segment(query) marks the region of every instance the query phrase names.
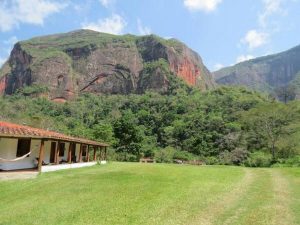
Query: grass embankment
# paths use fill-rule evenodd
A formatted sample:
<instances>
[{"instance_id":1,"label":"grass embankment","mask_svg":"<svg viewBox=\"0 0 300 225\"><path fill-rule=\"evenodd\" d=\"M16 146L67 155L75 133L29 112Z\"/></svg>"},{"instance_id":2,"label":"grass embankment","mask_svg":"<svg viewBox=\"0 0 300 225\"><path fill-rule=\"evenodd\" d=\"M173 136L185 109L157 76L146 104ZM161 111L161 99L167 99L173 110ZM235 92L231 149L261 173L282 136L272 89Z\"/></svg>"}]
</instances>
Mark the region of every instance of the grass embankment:
<instances>
[{"instance_id":1,"label":"grass embankment","mask_svg":"<svg viewBox=\"0 0 300 225\"><path fill-rule=\"evenodd\" d=\"M113 163L108 165L43 174L36 179L17 181L6 181L0 183L0 225L33 224L143 224L271 224L300 224L300 168L266 169L255 169L236 167L224 167L220 166L204 167L155 164Z\"/></svg>"}]
</instances>

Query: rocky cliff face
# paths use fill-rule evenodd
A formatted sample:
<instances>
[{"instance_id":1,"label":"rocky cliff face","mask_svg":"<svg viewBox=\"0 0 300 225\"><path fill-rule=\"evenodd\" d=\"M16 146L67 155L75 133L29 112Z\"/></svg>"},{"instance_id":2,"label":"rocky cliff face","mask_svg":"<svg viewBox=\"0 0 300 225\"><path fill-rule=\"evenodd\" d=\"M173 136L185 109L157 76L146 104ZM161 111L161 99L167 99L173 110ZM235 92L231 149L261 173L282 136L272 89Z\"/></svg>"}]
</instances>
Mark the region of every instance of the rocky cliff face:
<instances>
[{"instance_id":1,"label":"rocky cliff face","mask_svg":"<svg viewBox=\"0 0 300 225\"><path fill-rule=\"evenodd\" d=\"M11 94L23 87L33 85L47 86L49 98L58 101L63 101L71 98L81 92L88 92L110 94L124 94L142 92L149 89L164 92L168 85L168 79L165 69L154 63L164 59L168 66L168 72L183 79L189 85L198 87L203 90L213 88L215 84L210 73L203 64L199 55L180 42L174 39L166 40L153 35L139 37L131 35L118 36L86 30L80 30L64 34L53 35L35 38L30 40L17 43L11 53L9 60L2 68L0 72L0 93ZM158 66L150 74L148 66L152 63ZM148 72L144 71L147 66Z\"/></svg>"},{"instance_id":2,"label":"rocky cliff face","mask_svg":"<svg viewBox=\"0 0 300 225\"><path fill-rule=\"evenodd\" d=\"M7 84L7 76L4 76L0 78L0 95L4 94Z\"/></svg>"},{"instance_id":3,"label":"rocky cliff face","mask_svg":"<svg viewBox=\"0 0 300 225\"><path fill-rule=\"evenodd\" d=\"M238 64L234 66L225 68L213 73L214 79L215 77L217 83L221 84L232 85L242 85L250 87L250 88L262 91L273 92L276 88L290 86L290 85L299 86L300 72L300 45L287 51L277 54L258 58L244 62Z\"/></svg>"}]
</instances>

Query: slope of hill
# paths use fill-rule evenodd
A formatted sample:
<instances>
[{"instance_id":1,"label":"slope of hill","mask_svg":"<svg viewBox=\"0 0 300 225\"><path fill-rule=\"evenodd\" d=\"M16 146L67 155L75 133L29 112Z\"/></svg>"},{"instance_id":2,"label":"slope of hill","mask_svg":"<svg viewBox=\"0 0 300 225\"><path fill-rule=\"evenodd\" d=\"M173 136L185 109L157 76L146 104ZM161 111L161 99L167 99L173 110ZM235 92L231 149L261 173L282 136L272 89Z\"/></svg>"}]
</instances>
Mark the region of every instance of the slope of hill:
<instances>
[{"instance_id":1,"label":"slope of hill","mask_svg":"<svg viewBox=\"0 0 300 225\"><path fill-rule=\"evenodd\" d=\"M211 75L204 65L199 55L184 44L174 39L166 40L155 35L141 36L126 35L120 36L108 34L87 30L80 30L67 33L39 37L17 43L12 50L9 60L4 64L0 72L0 93L11 94L25 86L35 85L47 87L49 99L66 100L83 91L96 93L115 94L141 93L147 90L152 90L163 92L168 88L170 76L176 75L184 80L188 85L198 87L203 90L211 89L215 85Z\"/></svg>"},{"instance_id":2,"label":"slope of hill","mask_svg":"<svg viewBox=\"0 0 300 225\"><path fill-rule=\"evenodd\" d=\"M300 87L300 45L287 51L280 53L263 57L258 58L243 62L233 66L222 69L213 73L214 78L218 84L233 85L243 85L257 90L269 92L273 92L276 88L285 87L292 85Z\"/></svg>"}]
</instances>

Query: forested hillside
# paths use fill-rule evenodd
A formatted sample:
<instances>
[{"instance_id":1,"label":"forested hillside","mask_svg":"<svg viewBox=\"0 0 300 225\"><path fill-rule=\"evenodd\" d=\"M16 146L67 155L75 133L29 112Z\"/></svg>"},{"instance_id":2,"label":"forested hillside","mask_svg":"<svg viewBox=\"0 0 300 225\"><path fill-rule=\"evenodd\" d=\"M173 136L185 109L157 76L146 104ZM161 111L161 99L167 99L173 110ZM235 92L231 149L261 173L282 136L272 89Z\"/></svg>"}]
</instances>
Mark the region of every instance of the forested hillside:
<instances>
[{"instance_id":1,"label":"forested hillside","mask_svg":"<svg viewBox=\"0 0 300 225\"><path fill-rule=\"evenodd\" d=\"M97 95L89 93L84 94L73 100L63 103L56 103L43 97L34 97L38 92L42 92L43 88L33 86L22 89L12 96L5 96L0 99L1 114L0 119L62 132L69 134L108 142L111 144L110 153L111 159L130 161L137 161L141 157L155 157L158 162L172 162L176 160L200 160L207 164L229 164L255 166L269 166L275 163L285 163L295 164L299 163L300 144L299 142L300 134L298 130L300 126L300 101L293 101L287 104L279 103L256 92L241 88L225 87L203 93L196 89L190 87L175 79L166 94L150 92L140 95Z\"/></svg>"}]
</instances>

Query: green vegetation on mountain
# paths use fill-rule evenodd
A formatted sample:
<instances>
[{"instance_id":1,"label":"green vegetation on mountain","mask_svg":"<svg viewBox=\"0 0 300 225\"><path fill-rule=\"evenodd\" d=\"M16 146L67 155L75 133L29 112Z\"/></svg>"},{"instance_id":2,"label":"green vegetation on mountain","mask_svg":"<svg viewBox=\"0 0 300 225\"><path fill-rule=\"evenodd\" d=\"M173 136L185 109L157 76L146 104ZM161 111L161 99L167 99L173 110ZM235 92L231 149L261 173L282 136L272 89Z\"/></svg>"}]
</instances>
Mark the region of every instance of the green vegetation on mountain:
<instances>
[{"instance_id":1,"label":"green vegetation on mountain","mask_svg":"<svg viewBox=\"0 0 300 225\"><path fill-rule=\"evenodd\" d=\"M138 36L130 35L113 35L87 30L80 30L67 33L39 37L17 43L12 51L9 60L0 71L0 104L1 110L0 119L58 131L69 134L109 142L111 146L110 157L122 161L137 161L142 157L154 157L159 162L187 161L195 160L211 164L262 166L280 165L284 163L291 165L299 165L300 143L296 140L300 139L300 105L298 101L289 101L297 97L298 86L300 85L300 46L280 54L254 59L216 72L215 76L221 84L244 84L253 89L227 87L215 88L215 84L210 73L203 64L200 56L181 42L175 39L166 40L155 35ZM254 90L275 91L278 98L287 104L277 102L271 94L259 94Z\"/></svg>"},{"instance_id":2,"label":"green vegetation on mountain","mask_svg":"<svg viewBox=\"0 0 300 225\"><path fill-rule=\"evenodd\" d=\"M154 157L160 162L171 162L175 159L184 160L200 160L208 164L220 164L258 166L267 166L284 163L292 165L299 165L300 142L298 142L300 135L300 104L298 100L285 104L270 100L259 93L242 88L223 87L209 92L203 93L196 89L187 86L178 79L174 79L165 95L150 91L141 95L97 95L86 93L75 99L64 103L57 103L50 101L43 97L32 97L44 92L46 87L33 86L22 89L14 95L0 98L1 115L0 119L62 132L73 135L109 142L111 146L110 157L117 160L136 161L141 157ZM153 69L150 65L145 68Z\"/></svg>"},{"instance_id":3,"label":"green vegetation on mountain","mask_svg":"<svg viewBox=\"0 0 300 225\"><path fill-rule=\"evenodd\" d=\"M166 40L155 35L138 36L130 35L115 35L86 30L78 30L73 32L37 37L16 43L6 64L0 70L0 95L7 94L14 94L18 89L33 85L48 86L47 95L50 100L64 101L75 98L83 92L109 94L122 94L143 93L148 90L163 92L167 90L172 77L166 75L166 73L174 77L179 77L190 86L196 87L204 91L216 87L211 74L204 65L200 56L183 43L175 39ZM160 65L150 69L156 62Z\"/></svg>"},{"instance_id":4,"label":"green vegetation on mountain","mask_svg":"<svg viewBox=\"0 0 300 225\"><path fill-rule=\"evenodd\" d=\"M135 42L136 36L130 35L119 36L105 33L101 33L89 30L76 31L65 34L60 34L38 37L25 41L19 42L21 48L26 52L37 60L38 63L48 58L59 57L62 55L70 60L69 56L65 53L67 50L85 48L86 53L90 52L94 49L104 47L109 44L116 45L124 45L129 48L136 43Z\"/></svg>"}]
</instances>

